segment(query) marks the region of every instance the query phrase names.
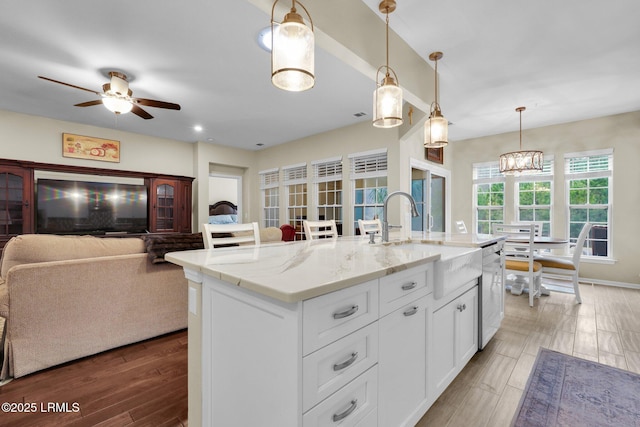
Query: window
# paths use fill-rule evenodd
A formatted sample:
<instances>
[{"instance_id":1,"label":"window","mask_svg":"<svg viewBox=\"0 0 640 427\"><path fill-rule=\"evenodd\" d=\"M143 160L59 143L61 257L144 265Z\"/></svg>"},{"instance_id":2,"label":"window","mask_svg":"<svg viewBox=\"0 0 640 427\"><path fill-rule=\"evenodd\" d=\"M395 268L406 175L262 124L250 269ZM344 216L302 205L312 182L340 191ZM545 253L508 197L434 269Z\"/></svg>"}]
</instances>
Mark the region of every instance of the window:
<instances>
[{"instance_id":1,"label":"window","mask_svg":"<svg viewBox=\"0 0 640 427\"><path fill-rule=\"evenodd\" d=\"M342 236L342 158L336 158L312 162L317 200L317 218L320 220L335 220L337 226L338 234Z\"/></svg>"},{"instance_id":2,"label":"window","mask_svg":"<svg viewBox=\"0 0 640 427\"><path fill-rule=\"evenodd\" d=\"M383 202L387 194L387 154L386 150L375 150L367 152L349 155L351 166L351 179L353 184L354 194L353 201L354 199L354 230L358 230L357 219L374 219L378 218L382 220Z\"/></svg>"},{"instance_id":3,"label":"window","mask_svg":"<svg viewBox=\"0 0 640 427\"><path fill-rule=\"evenodd\" d=\"M279 170L277 169L268 170L259 172L262 192L263 212L263 221L264 227L279 227L279 196L278 192L279 178Z\"/></svg>"},{"instance_id":4,"label":"window","mask_svg":"<svg viewBox=\"0 0 640 427\"><path fill-rule=\"evenodd\" d=\"M565 154L565 177L567 190L568 216L568 225L570 242L575 242L584 224L589 221L593 226L585 246L590 251L590 255L606 257L611 257L611 223L613 150L600 150L591 152Z\"/></svg>"},{"instance_id":5,"label":"window","mask_svg":"<svg viewBox=\"0 0 640 427\"><path fill-rule=\"evenodd\" d=\"M500 172L498 162L473 164L473 179L476 226L477 233L490 234L492 230L492 223L504 223L504 200L505 178Z\"/></svg>"},{"instance_id":6,"label":"window","mask_svg":"<svg viewBox=\"0 0 640 427\"><path fill-rule=\"evenodd\" d=\"M545 158L542 172L531 175L524 175L515 178L515 183L516 197L515 195L517 221L532 221L540 223L542 228L541 233L542 236L551 236L552 200L553 178L553 158Z\"/></svg>"},{"instance_id":7,"label":"window","mask_svg":"<svg viewBox=\"0 0 640 427\"><path fill-rule=\"evenodd\" d=\"M295 240L304 240L304 233L303 222L307 217L307 169L306 162L302 164L294 165L283 167L284 182L287 195L287 219L290 225L295 228Z\"/></svg>"}]
</instances>

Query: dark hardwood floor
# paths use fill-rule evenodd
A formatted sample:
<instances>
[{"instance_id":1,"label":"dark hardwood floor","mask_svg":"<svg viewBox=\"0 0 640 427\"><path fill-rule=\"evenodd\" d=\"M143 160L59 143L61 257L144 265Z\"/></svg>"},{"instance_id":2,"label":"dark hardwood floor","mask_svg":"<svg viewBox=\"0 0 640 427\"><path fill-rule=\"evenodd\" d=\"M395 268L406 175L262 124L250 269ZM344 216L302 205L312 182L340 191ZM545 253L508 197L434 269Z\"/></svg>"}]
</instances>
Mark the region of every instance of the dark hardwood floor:
<instances>
[{"instance_id":1,"label":"dark hardwood floor","mask_svg":"<svg viewBox=\"0 0 640 427\"><path fill-rule=\"evenodd\" d=\"M70 426L74 427L95 426L187 426L187 331L183 330L146 341L116 349L16 379L0 388L0 403L4 405L0 414L0 426ZM6 411L7 402L11 406L9 410L22 410L14 413Z\"/></svg>"}]
</instances>

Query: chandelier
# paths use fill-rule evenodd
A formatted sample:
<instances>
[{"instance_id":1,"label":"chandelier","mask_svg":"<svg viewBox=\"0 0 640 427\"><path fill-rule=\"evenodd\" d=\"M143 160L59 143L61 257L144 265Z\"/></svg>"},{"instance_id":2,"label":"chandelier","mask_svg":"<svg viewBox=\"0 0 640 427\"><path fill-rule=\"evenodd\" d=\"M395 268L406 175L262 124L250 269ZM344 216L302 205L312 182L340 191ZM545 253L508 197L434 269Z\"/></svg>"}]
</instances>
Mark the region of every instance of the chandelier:
<instances>
[{"instance_id":1,"label":"chandelier","mask_svg":"<svg viewBox=\"0 0 640 427\"><path fill-rule=\"evenodd\" d=\"M516 175L537 173L543 170L543 151L530 151L522 150L522 111L526 110L526 107L518 107L515 111L520 113L520 149L521 150L502 154L499 158L499 168L500 172L506 175Z\"/></svg>"}]
</instances>

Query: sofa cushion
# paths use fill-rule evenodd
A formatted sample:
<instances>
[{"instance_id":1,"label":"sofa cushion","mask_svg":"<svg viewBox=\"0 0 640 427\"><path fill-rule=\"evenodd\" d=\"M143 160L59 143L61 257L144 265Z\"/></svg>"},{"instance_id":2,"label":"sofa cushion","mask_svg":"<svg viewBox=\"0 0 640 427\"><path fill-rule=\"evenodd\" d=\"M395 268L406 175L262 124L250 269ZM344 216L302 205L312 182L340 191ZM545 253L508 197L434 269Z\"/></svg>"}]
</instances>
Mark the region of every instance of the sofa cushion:
<instances>
[{"instance_id":1,"label":"sofa cushion","mask_svg":"<svg viewBox=\"0 0 640 427\"><path fill-rule=\"evenodd\" d=\"M8 288L4 280L0 278L0 317L7 318L9 317L9 305Z\"/></svg>"},{"instance_id":2,"label":"sofa cushion","mask_svg":"<svg viewBox=\"0 0 640 427\"><path fill-rule=\"evenodd\" d=\"M195 233L191 234L176 234L154 235L149 235L144 237L145 245L149 258L152 263L160 263L165 262L164 255L170 252L200 249L204 249L204 243L201 233Z\"/></svg>"},{"instance_id":3,"label":"sofa cushion","mask_svg":"<svg viewBox=\"0 0 640 427\"><path fill-rule=\"evenodd\" d=\"M0 271L0 277L5 278L10 268L20 264L90 258L105 256L123 255L137 253L145 253L144 241L139 238L80 236L63 236L44 234L26 234L14 237L8 241L3 250Z\"/></svg>"}]
</instances>

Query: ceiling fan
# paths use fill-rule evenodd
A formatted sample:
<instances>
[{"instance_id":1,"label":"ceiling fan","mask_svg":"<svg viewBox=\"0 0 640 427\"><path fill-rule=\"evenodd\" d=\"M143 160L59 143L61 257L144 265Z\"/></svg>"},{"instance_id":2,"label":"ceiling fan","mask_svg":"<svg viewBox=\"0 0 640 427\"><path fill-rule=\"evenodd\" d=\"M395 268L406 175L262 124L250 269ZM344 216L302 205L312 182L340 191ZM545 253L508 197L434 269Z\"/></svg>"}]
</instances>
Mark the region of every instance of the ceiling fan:
<instances>
[{"instance_id":1,"label":"ceiling fan","mask_svg":"<svg viewBox=\"0 0 640 427\"><path fill-rule=\"evenodd\" d=\"M103 85L103 93L42 76L38 76L39 78L93 93L100 96L102 99L76 104L74 105L80 107L85 107L102 104L108 109L116 114L123 114L131 112L144 119L151 119L154 117L138 105L175 110L179 110L182 108L178 104L155 100L132 97L132 92L129 86L126 75L120 72L114 71L109 71L110 82Z\"/></svg>"}]
</instances>

